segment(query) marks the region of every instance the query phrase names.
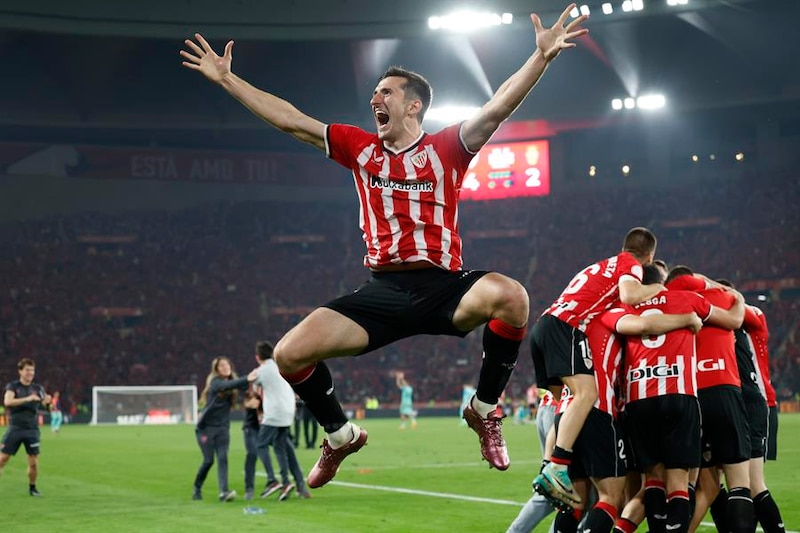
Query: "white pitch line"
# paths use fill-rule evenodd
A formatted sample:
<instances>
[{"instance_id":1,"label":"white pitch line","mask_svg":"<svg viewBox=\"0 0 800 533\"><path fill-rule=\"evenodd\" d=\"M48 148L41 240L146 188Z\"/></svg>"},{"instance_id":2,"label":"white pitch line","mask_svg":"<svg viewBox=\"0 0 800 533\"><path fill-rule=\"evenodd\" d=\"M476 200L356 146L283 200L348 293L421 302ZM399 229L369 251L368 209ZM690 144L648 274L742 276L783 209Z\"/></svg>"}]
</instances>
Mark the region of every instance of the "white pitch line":
<instances>
[{"instance_id":1,"label":"white pitch line","mask_svg":"<svg viewBox=\"0 0 800 533\"><path fill-rule=\"evenodd\" d=\"M447 499L514 506L520 507L524 505L524 502L486 498L463 495L448 493L444 493L386 486L361 484L348 482L336 481L332 481L328 484L345 487L369 490L408 494L412 495L425 496ZM708 527L715 527L714 523L702 522L701 525ZM800 533L800 531L784 530L788 533ZM757 527L757 531L763 531L762 527ZM260 477L265 475L259 472Z\"/></svg>"},{"instance_id":2,"label":"white pitch line","mask_svg":"<svg viewBox=\"0 0 800 533\"><path fill-rule=\"evenodd\" d=\"M335 481L331 481L330 484L344 487L373 490L407 494L441 498L476 502L483 503L490 503L502 505L510 505L520 507L525 503L513 501L478 497L455 494L426 491L419 490L375 485L370 485L346 482Z\"/></svg>"},{"instance_id":3,"label":"white pitch line","mask_svg":"<svg viewBox=\"0 0 800 533\"><path fill-rule=\"evenodd\" d=\"M473 461L475 462L453 463L442 463L420 464L414 464L414 469L432 469L472 467L484 465L482 466L486 467L487 463L479 461ZM358 470L385 470L408 469L408 465L385 465L377 466L359 465ZM541 461L529 460L516 460L512 462L515 466L524 465L533 465L540 466Z\"/></svg>"}]
</instances>

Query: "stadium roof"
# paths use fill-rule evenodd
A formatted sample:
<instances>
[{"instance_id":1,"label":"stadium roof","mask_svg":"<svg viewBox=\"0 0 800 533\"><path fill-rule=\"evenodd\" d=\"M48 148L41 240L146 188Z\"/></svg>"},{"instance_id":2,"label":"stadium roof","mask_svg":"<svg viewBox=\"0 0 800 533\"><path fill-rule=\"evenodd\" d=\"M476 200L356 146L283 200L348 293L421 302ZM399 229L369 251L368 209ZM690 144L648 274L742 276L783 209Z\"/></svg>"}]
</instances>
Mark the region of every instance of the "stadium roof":
<instances>
[{"instance_id":1,"label":"stadium roof","mask_svg":"<svg viewBox=\"0 0 800 533\"><path fill-rule=\"evenodd\" d=\"M0 41L6 54L6 72L11 74L0 87L0 134L7 138L20 128L205 129L225 130L260 128L259 123L229 97L182 66L178 55L183 39L200 30L220 50L228 38L235 39L234 70L254 84L286 98L305 111L327 122L343 121L371 126L368 100L378 75L390 64L400 64L426 75L435 87L435 104L480 105L525 59L534 48L534 32L527 13L535 11L550 25L567 2L510 0L472 3L484 9L514 13L513 24L470 34L445 34L427 29L427 17L465 6L465 2L425 0L378 2L371 0L240 0L236 2L139 0L134 2L31 0L5 0L0 10ZM610 0L616 12L607 16L600 12L601 1L585 1L591 9L590 36L557 60L535 91L514 115L514 119L591 124L610 116L610 99L656 92L666 95L670 112L782 105L792 115L800 106L800 69L794 68L800 51L795 25L800 16L798 0L690 0L686 6L670 7L665 0L644 0L644 11L622 13L622 0Z\"/></svg>"}]
</instances>

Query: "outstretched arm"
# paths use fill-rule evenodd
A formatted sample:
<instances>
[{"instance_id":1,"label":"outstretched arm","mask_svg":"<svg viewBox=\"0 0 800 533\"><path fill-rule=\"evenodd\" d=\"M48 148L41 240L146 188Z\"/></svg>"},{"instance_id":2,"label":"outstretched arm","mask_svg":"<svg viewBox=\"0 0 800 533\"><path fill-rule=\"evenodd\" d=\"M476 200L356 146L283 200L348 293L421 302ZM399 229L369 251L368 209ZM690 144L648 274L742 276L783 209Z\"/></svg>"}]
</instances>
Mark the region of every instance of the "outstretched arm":
<instances>
[{"instance_id":1,"label":"outstretched arm","mask_svg":"<svg viewBox=\"0 0 800 533\"><path fill-rule=\"evenodd\" d=\"M631 277L620 280L618 284L620 297L621 302L628 305L635 305L644 301L667 289L661 284L649 284L645 285Z\"/></svg>"},{"instance_id":2,"label":"outstretched arm","mask_svg":"<svg viewBox=\"0 0 800 533\"><path fill-rule=\"evenodd\" d=\"M706 322L710 325L716 326L725 329L736 330L742 326L745 314L745 304L743 295L734 289L727 287L723 287L730 291L734 298L734 302L730 309L726 309L716 306L712 306L711 314Z\"/></svg>"},{"instance_id":3,"label":"outstretched arm","mask_svg":"<svg viewBox=\"0 0 800 533\"><path fill-rule=\"evenodd\" d=\"M694 333L698 332L702 325L702 321L695 312L685 314L664 314L658 313L645 316L636 315L632 314L623 316L616 324L616 331L623 335L660 335L677 329L688 328Z\"/></svg>"},{"instance_id":4,"label":"outstretched arm","mask_svg":"<svg viewBox=\"0 0 800 533\"><path fill-rule=\"evenodd\" d=\"M556 23L550 28L544 28L537 14L530 15L536 32L537 49L521 68L505 81L478 113L463 124L461 130L461 136L466 146L470 151L477 152L490 138L499 127L519 106L541 77L547 66L563 49L575 47L575 43L568 42L587 33L588 29L579 28L588 17L583 15L565 25L570 12L576 5L571 3L563 12Z\"/></svg>"},{"instance_id":5,"label":"outstretched arm","mask_svg":"<svg viewBox=\"0 0 800 533\"><path fill-rule=\"evenodd\" d=\"M231 69L233 41L227 41L222 57L218 55L201 34L197 33L195 37L197 43L189 39L184 41L189 51L181 49L180 54L184 59L183 66L200 72L209 80L219 85L262 120L302 141L310 144L321 150L325 150L324 142L325 124L303 113L287 101L253 86L233 73Z\"/></svg>"}]
</instances>

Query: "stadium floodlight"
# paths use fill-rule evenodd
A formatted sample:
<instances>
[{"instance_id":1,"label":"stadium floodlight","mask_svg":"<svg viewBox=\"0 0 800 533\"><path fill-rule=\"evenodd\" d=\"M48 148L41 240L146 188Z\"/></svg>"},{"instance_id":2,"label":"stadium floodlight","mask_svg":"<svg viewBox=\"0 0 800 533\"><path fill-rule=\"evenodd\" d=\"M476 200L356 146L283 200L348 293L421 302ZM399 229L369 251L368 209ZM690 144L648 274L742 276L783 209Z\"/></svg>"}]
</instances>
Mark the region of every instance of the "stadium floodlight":
<instances>
[{"instance_id":1,"label":"stadium floodlight","mask_svg":"<svg viewBox=\"0 0 800 533\"><path fill-rule=\"evenodd\" d=\"M573 7L570 12L570 16L573 18L576 18L580 16L580 11L578 7L576 6L577 7Z\"/></svg>"},{"instance_id":2,"label":"stadium floodlight","mask_svg":"<svg viewBox=\"0 0 800 533\"><path fill-rule=\"evenodd\" d=\"M646 110L654 110L663 108L666 104L666 100L663 94L652 94L648 95L644 95L640 96L636 99L636 106L641 109Z\"/></svg>"},{"instance_id":3,"label":"stadium floodlight","mask_svg":"<svg viewBox=\"0 0 800 533\"><path fill-rule=\"evenodd\" d=\"M628 97L623 100L623 102L625 109L634 109L636 105L634 98Z\"/></svg>"},{"instance_id":4,"label":"stadium floodlight","mask_svg":"<svg viewBox=\"0 0 800 533\"><path fill-rule=\"evenodd\" d=\"M580 12L582 15L589 16L590 14L590 9L588 5L581 5L580 8Z\"/></svg>"},{"instance_id":5,"label":"stadium floodlight","mask_svg":"<svg viewBox=\"0 0 800 533\"><path fill-rule=\"evenodd\" d=\"M617 110L621 110L623 107L623 103L622 99L618 98L614 98L611 102L612 109Z\"/></svg>"},{"instance_id":6,"label":"stadium floodlight","mask_svg":"<svg viewBox=\"0 0 800 533\"><path fill-rule=\"evenodd\" d=\"M688 0L667 0L667 5L670 6L675 6L686 5L688 4Z\"/></svg>"},{"instance_id":7,"label":"stadium floodlight","mask_svg":"<svg viewBox=\"0 0 800 533\"><path fill-rule=\"evenodd\" d=\"M613 7L611 3L607 2L604 2L601 7L602 11L605 15L609 15L613 13Z\"/></svg>"},{"instance_id":8,"label":"stadium floodlight","mask_svg":"<svg viewBox=\"0 0 800 533\"><path fill-rule=\"evenodd\" d=\"M429 109L425 115L425 120L429 120L439 122L453 123L471 118L473 116L479 111L480 107L470 106L445 106L441 107Z\"/></svg>"},{"instance_id":9,"label":"stadium floodlight","mask_svg":"<svg viewBox=\"0 0 800 533\"><path fill-rule=\"evenodd\" d=\"M624 0L621 7L624 12L631 12L633 9L632 1L630 0Z\"/></svg>"},{"instance_id":10,"label":"stadium floodlight","mask_svg":"<svg viewBox=\"0 0 800 533\"><path fill-rule=\"evenodd\" d=\"M632 0L631 4L634 11L641 11L644 9L644 5L643 0Z\"/></svg>"},{"instance_id":11,"label":"stadium floodlight","mask_svg":"<svg viewBox=\"0 0 800 533\"><path fill-rule=\"evenodd\" d=\"M504 13L500 14L496 13L468 11L457 11L447 15L429 17L428 22L429 28L433 30L446 30L462 32L466 32L487 27L512 24L513 20L513 14L509 13Z\"/></svg>"}]
</instances>

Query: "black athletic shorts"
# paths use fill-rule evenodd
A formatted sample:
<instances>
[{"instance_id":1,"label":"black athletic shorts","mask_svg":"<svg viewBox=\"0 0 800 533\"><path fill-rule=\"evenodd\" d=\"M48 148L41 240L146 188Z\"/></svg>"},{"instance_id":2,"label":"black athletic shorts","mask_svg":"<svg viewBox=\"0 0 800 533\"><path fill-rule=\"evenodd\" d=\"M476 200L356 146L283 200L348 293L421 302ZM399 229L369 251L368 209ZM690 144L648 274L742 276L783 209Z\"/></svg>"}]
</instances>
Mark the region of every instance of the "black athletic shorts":
<instances>
[{"instance_id":1,"label":"black athletic shorts","mask_svg":"<svg viewBox=\"0 0 800 533\"><path fill-rule=\"evenodd\" d=\"M626 475L625 458L627 451L624 446L624 440L618 423L611 415L596 408L592 408L573 446L573 452L572 461L569 467L569 474L571 479L622 477ZM560 413L555 419L556 433L562 416Z\"/></svg>"},{"instance_id":2,"label":"black athletic shorts","mask_svg":"<svg viewBox=\"0 0 800 533\"><path fill-rule=\"evenodd\" d=\"M701 444L701 429L700 410L697 398L693 396L680 394L671 394L634 401L625 405L625 431L632 448L631 452L637 465L645 470L662 462L666 468L694 468L700 466Z\"/></svg>"},{"instance_id":3,"label":"black athletic shorts","mask_svg":"<svg viewBox=\"0 0 800 533\"><path fill-rule=\"evenodd\" d=\"M352 293L338 298L323 305L351 319L365 329L369 337L368 345L361 353L366 353L401 339L419 334L442 335L464 337L470 332L457 329L452 322L456 308L464 295L487 271L472 270L451 272L435 267L426 269L395 272L372 272L371 278Z\"/></svg>"},{"instance_id":4,"label":"black athletic shorts","mask_svg":"<svg viewBox=\"0 0 800 533\"><path fill-rule=\"evenodd\" d=\"M776 460L777 458L778 419L779 407L774 405L773 407L769 407L768 430L768 436L766 450L766 460Z\"/></svg>"},{"instance_id":5,"label":"black athletic shorts","mask_svg":"<svg viewBox=\"0 0 800 533\"><path fill-rule=\"evenodd\" d=\"M740 388L724 385L698 390L698 396L702 419L702 456L701 467L707 467L728 464L736 464L750 459L750 431L743 399Z\"/></svg>"},{"instance_id":6,"label":"black athletic shorts","mask_svg":"<svg viewBox=\"0 0 800 533\"><path fill-rule=\"evenodd\" d=\"M620 428L622 428L625 454L625 462L626 468L629 473L634 472L644 472L638 463L635 455L632 451L632 444L630 438L630 433L627 424L627 406L617 414L617 422Z\"/></svg>"},{"instance_id":7,"label":"black athletic shorts","mask_svg":"<svg viewBox=\"0 0 800 533\"><path fill-rule=\"evenodd\" d=\"M766 401L762 396L748 395L744 400L747 417L750 433L751 458L763 458L766 454L769 414L769 410L767 406Z\"/></svg>"},{"instance_id":8,"label":"black athletic shorts","mask_svg":"<svg viewBox=\"0 0 800 533\"><path fill-rule=\"evenodd\" d=\"M532 328L531 343L531 353L538 387L545 388L562 385L561 377L579 374L593 375L590 350L588 341L584 333L559 319L550 315L542 315Z\"/></svg>"},{"instance_id":9,"label":"black athletic shorts","mask_svg":"<svg viewBox=\"0 0 800 533\"><path fill-rule=\"evenodd\" d=\"M15 427L9 427L3 437L0 452L7 454L12 456L16 454L20 446L24 444L27 455L38 455L40 452L40 431L38 428L32 429L23 429Z\"/></svg>"}]
</instances>

